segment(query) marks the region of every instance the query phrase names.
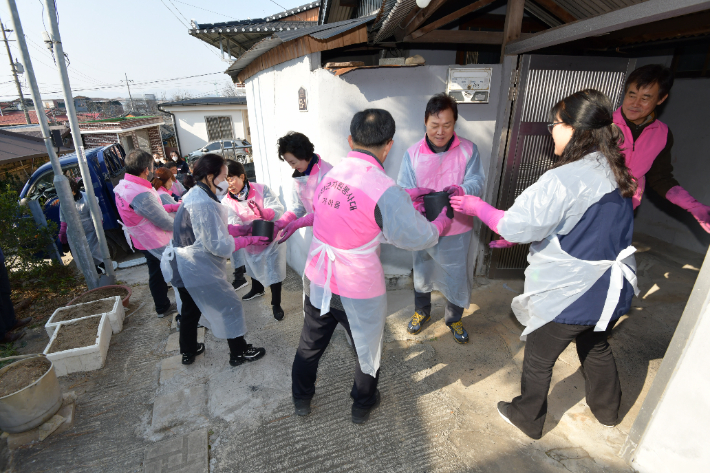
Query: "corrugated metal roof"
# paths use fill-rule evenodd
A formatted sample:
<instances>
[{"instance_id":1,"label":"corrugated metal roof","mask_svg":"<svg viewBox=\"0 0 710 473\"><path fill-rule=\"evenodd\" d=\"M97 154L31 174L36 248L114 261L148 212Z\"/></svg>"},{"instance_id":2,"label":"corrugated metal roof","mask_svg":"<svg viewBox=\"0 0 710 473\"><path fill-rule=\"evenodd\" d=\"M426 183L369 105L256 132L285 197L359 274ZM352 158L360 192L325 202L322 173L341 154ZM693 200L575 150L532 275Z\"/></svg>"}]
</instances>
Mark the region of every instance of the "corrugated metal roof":
<instances>
[{"instance_id":1,"label":"corrugated metal roof","mask_svg":"<svg viewBox=\"0 0 710 473\"><path fill-rule=\"evenodd\" d=\"M186 106L209 105L226 105L230 104L243 105L247 103L246 96L236 96L234 97L203 97L163 103L159 104L160 107L173 106Z\"/></svg>"},{"instance_id":2,"label":"corrugated metal roof","mask_svg":"<svg viewBox=\"0 0 710 473\"><path fill-rule=\"evenodd\" d=\"M297 15L301 12L315 8L320 6L320 1L314 1L285 11L265 18L268 21L277 21L281 18Z\"/></svg>"},{"instance_id":3,"label":"corrugated metal roof","mask_svg":"<svg viewBox=\"0 0 710 473\"><path fill-rule=\"evenodd\" d=\"M563 23L555 17L549 13L544 9L536 4L528 0L525 3L524 10L544 23L551 27L559 26Z\"/></svg>"},{"instance_id":4,"label":"corrugated metal roof","mask_svg":"<svg viewBox=\"0 0 710 473\"><path fill-rule=\"evenodd\" d=\"M373 26L373 31L377 31L372 36L372 40L376 43L384 40L391 36L396 28L400 23L416 6L416 0L386 0L383 4L380 18Z\"/></svg>"},{"instance_id":5,"label":"corrugated metal roof","mask_svg":"<svg viewBox=\"0 0 710 473\"><path fill-rule=\"evenodd\" d=\"M309 35L316 39L325 40L343 33L363 24L371 21L375 19L376 15L368 16L331 24L323 25L330 28L318 31Z\"/></svg>"}]
</instances>

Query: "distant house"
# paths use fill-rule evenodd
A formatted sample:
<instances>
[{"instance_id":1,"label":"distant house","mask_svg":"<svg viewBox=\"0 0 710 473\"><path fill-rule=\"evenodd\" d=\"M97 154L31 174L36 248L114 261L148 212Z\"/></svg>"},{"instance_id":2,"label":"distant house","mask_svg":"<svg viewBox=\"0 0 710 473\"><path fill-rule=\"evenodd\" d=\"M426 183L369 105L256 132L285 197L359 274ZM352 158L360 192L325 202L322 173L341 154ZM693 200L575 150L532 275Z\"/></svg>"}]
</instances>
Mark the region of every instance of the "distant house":
<instances>
[{"instance_id":1,"label":"distant house","mask_svg":"<svg viewBox=\"0 0 710 473\"><path fill-rule=\"evenodd\" d=\"M142 116L133 118L123 117L83 122L79 124L85 149L117 143L121 144L127 153L134 149L142 149L152 154L156 153L160 156L166 156L161 137L160 128L164 123L163 117L153 116Z\"/></svg>"},{"instance_id":2,"label":"distant house","mask_svg":"<svg viewBox=\"0 0 710 473\"><path fill-rule=\"evenodd\" d=\"M163 103L158 106L159 109L172 115L180 154L184 156L188 153L203 147L208 142L226 139L246 139L251 142L251 138L247 108L247 101L245 95L235 97L207 97Z\"/></svg>"}]
</instances>

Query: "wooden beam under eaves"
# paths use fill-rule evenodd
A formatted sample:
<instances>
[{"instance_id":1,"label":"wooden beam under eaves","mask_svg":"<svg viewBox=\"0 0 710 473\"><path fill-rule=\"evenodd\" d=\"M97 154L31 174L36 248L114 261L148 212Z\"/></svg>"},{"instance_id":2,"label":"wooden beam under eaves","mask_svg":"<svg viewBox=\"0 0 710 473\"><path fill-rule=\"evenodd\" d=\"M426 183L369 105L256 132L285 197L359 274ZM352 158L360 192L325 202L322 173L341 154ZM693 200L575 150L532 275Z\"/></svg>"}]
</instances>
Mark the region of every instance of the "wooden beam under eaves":
<instances>
[{"instance_id":1,"label":"wooden beam under eaves","mask_svg":"<svg viewBox=\"0 0 710 473\"><path fill-rule=\"evenodd\" d=\"M506 14L504 28L504 38L502 43L501 62L502 64L506 51L506 45L511 42L520 39L521 34L525 0L508 0L506 7Z\"/></svg>"},{"instance_id":2,"label":"wooden beam under eaves","mask_svg":"<svg viewBox=\"0 0 710 473\"><path fill-rule=\"evenodd\" d=\"M412 41L424 35L463 17L464 15L469 14L487 6L497 0L479 0L469 4L469 5L439 19L413 32L404 38L404 42Z\"/></svg>"},{"instance_id":3,"label":"wooden beam under eaves","mask_svg":"<svg viewBox=\"0 0 710 473\"><path fill-rule=\"evenodd\" d=\"M425 8L420 10L414 17L410 23L406 27L404 35L405 37L410 35L416 30L429 18L448 0L432 0L430 4Z\"/></svg>"},{"instance_id":4,"label":"wooden beam under eaves","mask_svg":"<svg viewBox=\"0 0 710 473\"><path fill-rule=\"evenodd\" d=\"M449 43L454 44L458 43L467 44L484 44L503 45L504 33L499 31L481 31L459 30L435 30L408 42L413 43ZM531 34L522 34L521 37L524 38L531 36Z\"/></svg>"},{"instance_id":5,"label":"wooden beam under eaves","mask_svg":"<svg viewBox=\"0 0 710 473\"><path fill-rule=\"evenodd\" d=\"M532 0L536 3L543 8L548 12L560 20L564 23L569 23L577 20L577 18L575 17L562 7L553 0Z\"/></svg>"}]
</instances>

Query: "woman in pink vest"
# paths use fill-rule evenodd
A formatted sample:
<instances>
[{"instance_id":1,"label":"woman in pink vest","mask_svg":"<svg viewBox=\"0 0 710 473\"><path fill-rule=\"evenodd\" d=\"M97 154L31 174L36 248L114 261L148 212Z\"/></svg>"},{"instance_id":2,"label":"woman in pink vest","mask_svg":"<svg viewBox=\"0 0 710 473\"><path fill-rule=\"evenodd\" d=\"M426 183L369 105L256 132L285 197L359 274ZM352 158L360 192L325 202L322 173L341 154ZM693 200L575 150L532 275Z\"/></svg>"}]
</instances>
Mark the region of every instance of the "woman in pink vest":
<instances>
[{"instance_id":1,"label":"woman in pink vest","mask_svg":"<svg viewBox=\"0 0 710 473\"><path fill-rule=\"evenodd\" d=\"M299 228L313 225L313 236L304 277L304 324L292 371L292 391L296 414L302 416L310 414L310 403L314 394L318 364L338 323L342 324L353 341L358 358L351 396L353 400L352 421L357 424L364 423L381 400L377 388L387 306L386 284L379 256L381 243L388 243L407 250L417 250L433 246L451 223L444 210L434 222L430 222L414 209L409 195L384 173L383 164L392 146L396 124L389 112L379 109L370 109L356 113L351 123L349 141L352 151L332 169L315 189L314 212L292 222L284 230L283 242Z\"/></svg>"},{"instance_id":2,"label":"woman in pink vest","mask_svg":"<svg viewBox=\"0 0 710 473\"><path fill-rule=\"evenodd\" d=\"M438 191L447 191L451 196L482 195L485 178L477 147L474 143L458 136L454 130L458 115L457 104L452 98L442 93L432 97L427 104L424 119L426 130L425 137L408 149L401 163L397 184L410 191L412 196ZM408 333L418 334L431 317L431 291L438 290L446 297L445 321L457 343L468 343L468 335L461 321L464 308L469 306L473 280L473 271L475 255L471 248L473 219L465 214L455 213L452 225L440 238L438 244L433 247L414 252L413 270L415 297L415 312L408 325Z\"/></svg>"},{"instance_id":3,"label":"woman in pink vest","mask_svg":"<svg viewBox=\"0 0 710 473\"><path fill-rule=\"evenodd\" d=\"M638 187L633 199L634 209L640 205L646 185L650 187L658 194L691 213L705 231L710 233L710 207L699 202L674 179L671 152L673 144L673 135L666 124L657 119L655 109L667 99L674 80L671 70L659 64L650 64L637 69L630 74L626 82L624 99L621 107L614 112L613 119L624 135L624 142L621 147L626 159L627 166L637 181Z\"/></svg>"},{"instance_id":4,"label":"woman in pink vest","mask_svg":"<svg viewBox=\"0 0 710 473\"><path fill-rule=\"evenodd\" d=\"M162 204L167 205L176 204L177 202L173 197L170 192L173 186L173 175L167 168L163 167L155 170L153 179L151 180L151 184L158 193L160 197Z\"/></svg>"},{"instance_id":5,"label":"woman in pink vest","mask_svg":"<svg viewBox=\"0 0 710 473\"><path fill-rule=\"evenodd\" d=\"M221 203L230 209L231 223L236 224L248 224L258 219L274 221L283 215L284 209L277 197L266 185L249 182L246 177L246 173L242 164L230 161L229 166L233 171L228 172L229 191ZM284 312L281 306L281 296L282 282L286 276L286 246L278 245L275 238L271 244L265 247L261 246L248 246L244 249L243 254L247 273L252 279L252 289L241 298L246 301L265 295L265 286L270 286L272 298L271 302L273 315L276 320L283 320Z\"/></svg>"},{"instance_id":6,"label":"woman in pink vest","mask_svg":"<svg viewBox=\"0 0 710 473\"><path fill-rule=\"evenodd\" d=\"M277 233L291 222L313 212L313 199L316 186L320 183L326 174L332 169L332 165L326 162L318 155L314 153L314 146L305 134L295 132L290 132L278 140L278 151L279 159L288 163L294 171L293 176L290 208L275 224ZM289 241L289 251L293 261L297 259L299 268L305 266L305 261L312 238L312 230L307 226L304 236L292 236ZM300 253L294 255L294 251Z\"/></svg>"},{"instance_id":7,"label":"woman in pink vest","mask_svg":"<svg viewBox=\"0 0 710 473\"><path fill-rule=\"evenodd\" d=\"M183 306L180 330L180 350L182 354L182 364L192 364L196 356L204 352L205 344L197 342L197 329L200 318L204 316L205 324L216 338L227 339L230 351L229 365L237 366L247 361L254 361L264 356L266 349L253 347L245 342L246 325L241 301L230 285L227 279L226 261L237 248L266 244L267 238L248 236L249 227L228 226L228 209L221 205L218 198L227 192L227 167L222 156L207 153L196 162L194 173L196 184L185 196L175 218L173 237L162 258L161 266L164 274L178 290Z\"/></svg>"}]
</instances>

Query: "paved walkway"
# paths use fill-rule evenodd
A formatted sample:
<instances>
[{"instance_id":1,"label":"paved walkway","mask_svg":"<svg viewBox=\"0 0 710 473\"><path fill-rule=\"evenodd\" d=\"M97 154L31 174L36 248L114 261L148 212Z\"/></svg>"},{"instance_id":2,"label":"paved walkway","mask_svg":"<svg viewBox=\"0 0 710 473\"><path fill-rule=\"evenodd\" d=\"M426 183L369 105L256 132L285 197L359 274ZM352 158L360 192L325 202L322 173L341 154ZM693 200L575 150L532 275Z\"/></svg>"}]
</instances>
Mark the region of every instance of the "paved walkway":
<instances>
[{"instance_id":1,"label":"paved walkway","mask_svg":"<svg viewBox=\"0 0 710 473\"><path fill-rule=\"evenodd\" d=\"M356 359L343 331L337 331L321 362L313 413L304 419L294 415L290 395L290 368L302 325L302 290L299 277L289 269L283 296L286 318L280 323L273 319L268 297L245 302L250 343L267 348L267 356L255 363L230 368L226 343L206 333L207 352L192 365L184 368L174 350L174 331L169 320L155 317L145 281L146 266L118 271L119 278L136 285L123 332L113 337L105 369L61 378L62 389L78 392L75 428L36 446L14 451L12 462L14 472L195 472L208 471L405 472L614 472L631 470L617 454L647 392L681 314L703 258L647 240L639 244L638 269L641 293L630 313L617 325L611 342L621 374L623 423L609 430L596 422L584 401L584 384L573 345L568 348L555 366L544 438L534 442L504 422L495 411L496 402L518 395L524 343L518 339L521 329L510 310L510 299L522 289L522 281L489 281L481 278L463 320L472 340L465 346L455 344L443 321L444 301L435 295L432 321L417 337L406 333L406 323L414 308L411 290L390 291L380 387L383 402L364 426L351 424L349 391Z\"/></svg>"}]
</instances>

